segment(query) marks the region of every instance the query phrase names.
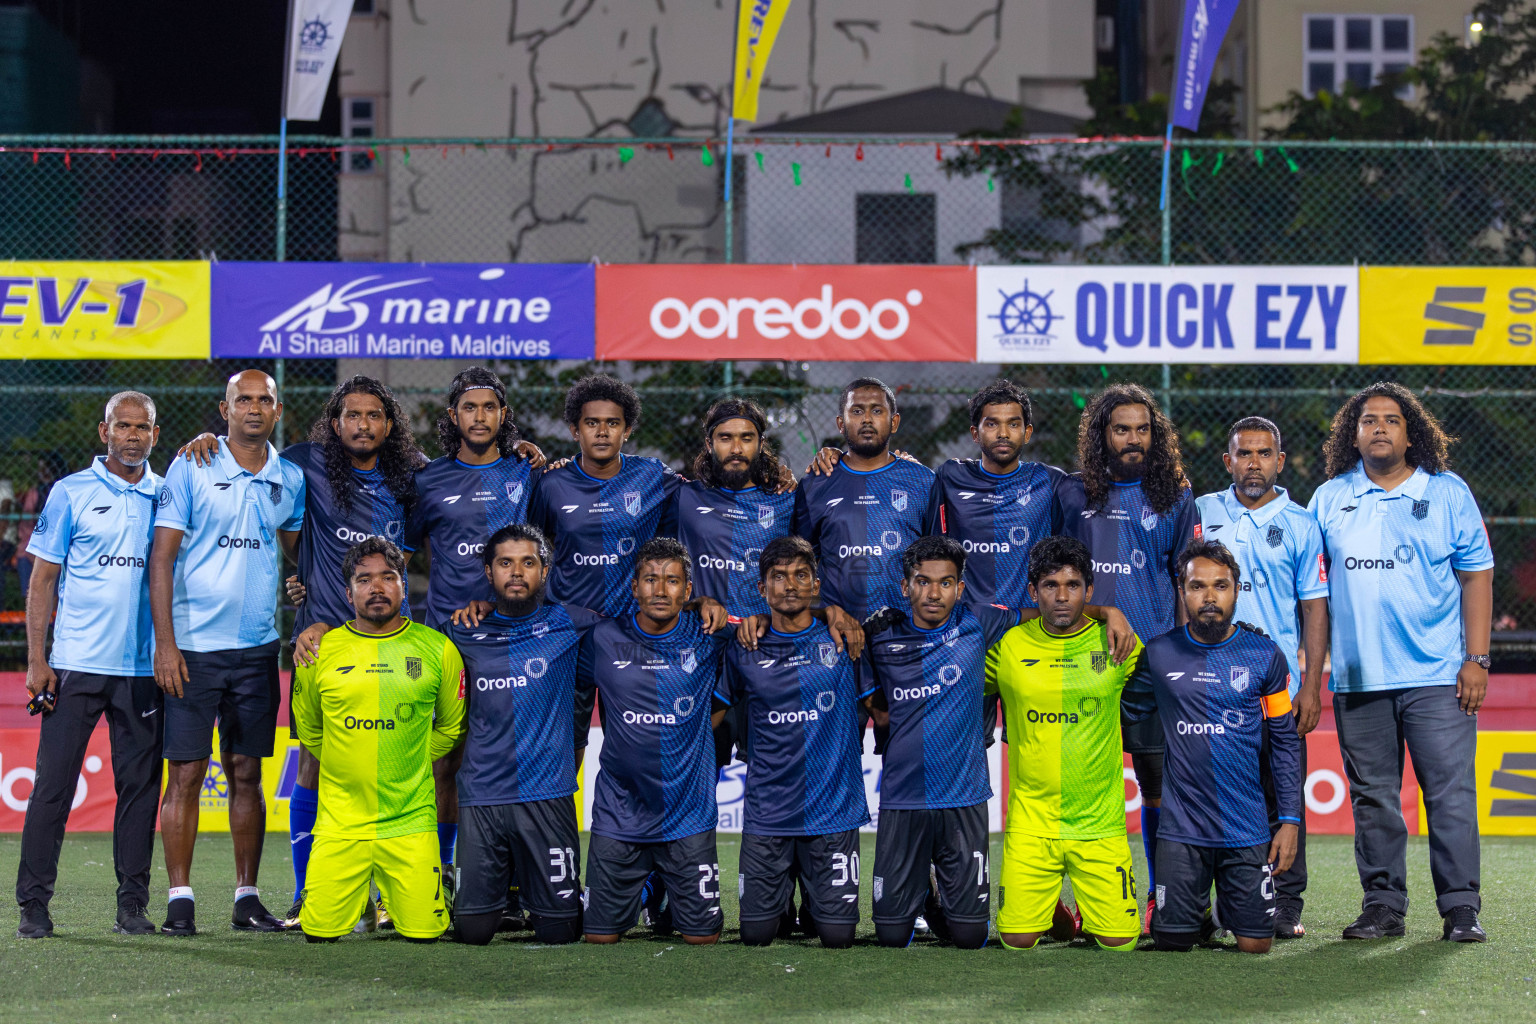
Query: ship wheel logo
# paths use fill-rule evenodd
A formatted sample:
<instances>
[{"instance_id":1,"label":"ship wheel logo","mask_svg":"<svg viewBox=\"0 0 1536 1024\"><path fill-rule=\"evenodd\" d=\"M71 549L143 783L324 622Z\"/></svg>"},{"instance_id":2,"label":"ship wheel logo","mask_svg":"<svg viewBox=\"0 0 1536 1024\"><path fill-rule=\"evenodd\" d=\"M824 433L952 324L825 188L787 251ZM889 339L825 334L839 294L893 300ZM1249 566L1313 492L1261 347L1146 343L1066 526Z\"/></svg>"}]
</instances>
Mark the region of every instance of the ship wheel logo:
<instances>
[{"instance_id":1,"label":"ship wheel logo","mask_svg":"<svg viewBox=\"0 0 1536 1024\"><path fill-rule=\"evenodd\" d=\"M1049 301L1054 291L1042 294L1030 290L1028 280L1024 280L1022 290L1012 293L999 290L1002 300L999 313L987 315L989 319L997 320L1002 336L1051 336L1051 327L1054 322L1064 318L1053 312Z\"/></svg>"},{"instance_id":2,"label":"ship wheel logo","mask_svg":"<svg viewBox=\"0 0 1536 1024\"><path fill-rule=\"evenodd\" d=\"M304 22L300 28L299 41L301 49L310 50L316 50L323 49L329 41L329 22L316 18Z\"/></svg>"}]
</instances>

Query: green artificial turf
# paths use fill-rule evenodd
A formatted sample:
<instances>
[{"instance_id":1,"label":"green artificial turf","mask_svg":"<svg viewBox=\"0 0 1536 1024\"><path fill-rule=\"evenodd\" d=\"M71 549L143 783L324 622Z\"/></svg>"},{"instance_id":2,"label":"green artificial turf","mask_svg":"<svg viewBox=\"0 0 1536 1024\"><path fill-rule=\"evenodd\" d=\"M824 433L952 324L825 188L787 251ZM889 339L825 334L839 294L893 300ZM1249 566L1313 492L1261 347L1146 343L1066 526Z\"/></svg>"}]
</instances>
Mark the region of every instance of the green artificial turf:
<instances>
[{"instance_id":1,"label":"green artificial turf","mask_svg":"<svg viewBox=\"0 0 1536 1024\"><path fill-rule=\"evenodd\" d=\"M199 841L194 876L202 934L192 939L115 936L111 931L114 906L110 837L75 834L64 845L52 941L10 939L0 970L0 1021L256 1021L286 1024L333 1020L410 1021L656 1021L672 1024L798 1020L968 1022L1026 1018L1055 1021L1429 1021L1536 1020L1536 925L1529 904L1536 839L1487 839L1483 845L1484 922L1492 941L1483 946L1441 943L1423 839L1410 840L1411 908L1406 939L1345 943L1337 936L1358 910L1359 891L1348 837L1314 837L1309 848L1313 878L1304 919L1310 934L1261 958L1205 948L1187 954L1109 953L1079 944L1013 953L995 945L973 953L922 941L903 951L874 947L868 916L874 837L863 842L863 926L855 949L831 952L802 939L751 950L735 941L738 836L721 836L720 852L727 930L721 946L697 948L636 932L617 947L545 947L522 934L484 948L415 945L382 933L311 947L298 936L237 935L227 925L232 895L232 854L227 836ZM290 900L291 875L282 836L270 835L264 885L268 907L281 914ZM151 916L164 915L165 875L158 854ZM0 837L0 864L15 865L19 838Z\"/></svg>"}]
</instances>

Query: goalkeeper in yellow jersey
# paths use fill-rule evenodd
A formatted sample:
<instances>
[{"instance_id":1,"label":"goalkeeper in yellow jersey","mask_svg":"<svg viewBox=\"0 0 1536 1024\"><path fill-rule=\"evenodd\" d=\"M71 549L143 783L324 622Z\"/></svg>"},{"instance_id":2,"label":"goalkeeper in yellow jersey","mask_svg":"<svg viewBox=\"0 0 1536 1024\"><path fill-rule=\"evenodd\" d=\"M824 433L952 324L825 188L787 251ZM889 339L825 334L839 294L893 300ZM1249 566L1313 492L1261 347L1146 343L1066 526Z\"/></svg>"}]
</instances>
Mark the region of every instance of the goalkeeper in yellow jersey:
<instances>
[{"instance_id":1,"label":"goalkeeper in yellow jersey","mask_svg":"<svg viewBox=\"0 0 1536 1024\"><path fill-rule=\"evenodd\" d=\"M1121 693L1142 651L1140 640L1122 664L1114 664L1105 626L1083 614L1093 590L1093 568L1089 550L1077 539L1057 535L1041 541L1031 550L1027 572L1029 595L1039 606L1040 616L1011 629L987 654L986 690L1000 694L1007 717L1010 790L996 924L1002 943L1009 948L1031 948L1047 933L1060 940L1075 937L1080 927L1104 948L1131 951L1142 932L1138 897L1126 832L1120 718ZM1071 880L1082 924L1068 915L1063 927L1053 928L1064 873Z\"/></svg>"},{"instance_id":2,"label":"goalkeeper in yellow jersey","mask_svg":"<svg viewBox=\"0 0 1536 1024\"><path fill-rule=\"evenodd\" d=\"M301 923L309 941L330 941L350 933L367 905L371 878L387 902L398 933L411 940L434 941L448 926L438 842L432 763L458 747L464 731L461 654L443 634L401 617L406 565L400 550L383 538L371 537L350 548L341 567L356 618L326 635L315 663L295 668L293 714L300 742L320 759L319 805Z\"/></svg>"}]
</instances>

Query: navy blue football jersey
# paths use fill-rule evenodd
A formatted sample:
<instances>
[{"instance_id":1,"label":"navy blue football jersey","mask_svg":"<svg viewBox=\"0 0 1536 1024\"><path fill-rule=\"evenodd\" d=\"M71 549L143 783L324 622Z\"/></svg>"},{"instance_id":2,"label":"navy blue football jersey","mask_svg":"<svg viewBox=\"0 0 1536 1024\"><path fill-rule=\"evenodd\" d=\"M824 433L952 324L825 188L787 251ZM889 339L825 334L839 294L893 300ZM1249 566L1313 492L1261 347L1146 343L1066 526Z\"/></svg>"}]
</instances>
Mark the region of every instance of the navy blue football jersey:
<instances>
[{"instance_id":1,"label":"navy blue football jersey","mask_svg":"<svg viewBox=\"0 0 1536 1024\"><path fill-rule=\"evenodd\" d=\"M822 604L839 607L861 621L882 608L903 608L901 558L907 547L919 537L934 531L936 525L929 517L935 474L926 467L899 457L881 469L865 472L852 470L840 462L830 475L811 475L801 481L796 491L796 520L800 533L816 548L821 565Z\"/></svg>"},{"instance_id":2,"label":"navy blue football jersey","mask_svg":"<svg viewBox=\"0 0 1536 1024\"><path fill-rule=\"evenodd\" d=\"M579 458L542 476L528 510L528 521L541 528L553 546L554 564L546 586L552 601L590 608L613 617L627 616L634 608L632 589L635 553L639 547L656 536L671 536L676 530L674 499L681 479L661 461L647 457L623 455L621 470L610 480L598 480L581 470Z\"/></svg>"},{"instance_id":3,"label":"navy blue football jersey","mask_svg":"<svg viewBox=\"0 0 1536 1024\"><path fill-rule=\"evenodd\" d=\"M577 791L574 760L576 700L575 683L580 641L601 617L585 609L544 603L532 614L516 619L493 612L476 627L449 625L446 632L464 659L464 691L467 699L465 745L462 765L457 775L458 802L467 807L529 802L569 796Z\"/></svg>"},{"instance_id":4,"label":"navy blue football jersey","mask_svg":"<svg viewBox=\"0 0 1536 1024\"><path fill-rule=\"evenodd\" d=\"M1281 822L1301 821L1300 738L1297 734L1288 689L1289 674L1285 657L1271 639L1238 627L1224 643L1209 646L1194 639L1185 626L1147 642L1123 699L1127 719L1138 720L1158 711L1167 740L1159 836L1196 846L1237 848L1256 846L1270 842L1269 816L1260 774L1260 759L1267 748Z\"/></svg>"},{"instance_id":5,"label":"navy blue football jersey","mask_svg":"<svg viewBox=\"0 0 1536 1024\"><path fill-rule=\"evenodd\" d=\"M693 557L693 595L712 598L724 605L732 616L768 615L768 608L758 592L760 554L770 540L794 533L795 493L774 494L755 487L732 491L707 485L700 481L683 481L676 493L676 535Z\"/></svg>"},{"instance_id":6,"label":"navy blue football jersey","mask_svg":"<svg viewBox=\"0 0 1536 1024\"><path fill-rule=\"evenodd\" d=\"M581 647L577 676L578 690L597 689L604 735L594 793L591 832L630 842L662 842L713 830L717 824L715 747L710 722L713 697L718 683L721 652L732 634L728 628L707 636L697 615L685 612L669 633L654 637L642 631L632 615L602 621L588 633Z\"/></svg>"},{"instance_id":7,"label":"navy blue football jersey","mask_svg":"<svg viewBox=\"0 0 1536 1024\"><path fill-rule=\"evenodd\" d=\"M870 821L863 780L854 662L838 650L826 625L817 622L802 632L786 634L769 629L753 652L734 644L727 649L718 697L725 704L746 703L748 761L743 831L759 835L790 836L819 835L856 829Z\"/></svg>"},{"instance_id":8,"label":"navy blue football jersey","mask_svg":"<svg viewBox=\"0 0 1536 1024\"><path fill-rule=\"evenodd\" d=\"M938 471L934 490L932 516L940 531L961 542L967 554L964 576L967 602L1019 608L1035 606L1028 596L1027 561L1035 542L1061 532L1062 518L1058 492L1067 475L1053 466L1022 461L1013 472L1001 476L985 471L979 459L945 461Z\"/></svg>"},{"instance_id":9,"label":"navy blue football jersey","mask_svg":"<svg viewBox=\"0 0 1536 1024\"><path fill-rule=\"evenodd\" d=\"M541 473L523 459L510 456L485 465L471 465L445 455L422 469L416 476L417 503L406 530L406 550L413 552L425 544L430 548L430 572L423 624L443 632L454 611L472 600L494 601L494 595L484 571L482 551L491 534L509 524L524 522Z\"/></svg>"},{"instance_id":10,"label":"navy blue football jersey","mask_svg":"<svg viewBox=\"0 0 1536 1024\"><path fill-rule=\"evenodd\" d=\"M1172 629L1175 624L1177 557L1200 532L1192 492L1185 486L1172 510L1160 515L1146 501L1140 482L1112 483L1104 508L1088 508L1080 474L1071 475L1060 492L1064 533L1085 543L1093 557L1094 604L1116 607L1123 613L1139 638L1146 642Z\"/></svg>"},{"instance_id":11,"label":"navy blue football jersey","mask_svg":"<svg viewBox=\"0 0 1536 1024\"><path fill-rule=\"evenodd\" d=\"M989 800L991 791L986 760L982 710L987 650L1021 620L1017 610L959 604L943 626L932 631L919 628L908 618L867 638L866 650L857 665L860 699L880 691L890 716L880 788L880 809L935 809L971 806Z\"/></svg>"},{"instance_id":12,"label":"navy blue football jersey","mask_svg":"<svg viewBox=\"0 0 1536 1024\"><path fill-rule=\"evenodd\" d=\"M338 508L326 470L324 446L310 442L302 442L285 447L279 456L302 470L305 478L305 519L297 553L298 576L306 588L305 600L296 609L294 636L318 621L336 627L356 617L341 572L344 556L352 546L370 536L382 536L398 546L404 542L406 515L404 506L390 490L378 468L367 472L351 469L357 485L349 512L343 515ZM409 592L401 614L410 618Z\"/></svg>"}]
</instances>

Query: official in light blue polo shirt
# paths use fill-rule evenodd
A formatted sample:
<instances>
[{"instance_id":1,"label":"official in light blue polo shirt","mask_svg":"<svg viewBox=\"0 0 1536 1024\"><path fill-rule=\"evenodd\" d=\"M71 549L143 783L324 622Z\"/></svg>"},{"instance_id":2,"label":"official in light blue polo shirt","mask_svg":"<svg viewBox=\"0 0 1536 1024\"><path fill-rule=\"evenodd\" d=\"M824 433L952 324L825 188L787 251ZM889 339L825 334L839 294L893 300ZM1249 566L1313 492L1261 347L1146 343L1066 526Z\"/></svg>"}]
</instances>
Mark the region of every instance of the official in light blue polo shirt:
<instances>
[{"instance_id":1,"label":"official in light blue polo shirt","mask_svg":"<svg viewBox=\"0 0 1536 1024\"><path fill-rule=\"evenodd\" d=\"M280 700L276 614L283 556L294 558L304 517L305 485L302 468L280 457L269 440L283 411L273 379L263 371L247 370L230 378L220 410L230 427L210 465L179 459L171 465L160 493L151 568L151 601L156 639L155 678L166 695L164 757L171 764L161 812L161 828L171 890L164 933L188 936L196 932L190 870L199 806L216 721L220 742L218 777L227 784L237 877L232 923L237 930L276 931L284 926L262 905L256 885L266 818L261 782L261 759L272 755Z\"/></svg>"},{"instance_id":2,"label":"official in light blue polo shirt","mask_svg":"<svg viewBox=\"0 0 1536 1024\"><path fill-rule=\"evenodd\" d=\"M1223 462L1234 483L1227 489L1198 497L1196 504L1204 539L1224 544L1239 562L1240 578L1234 618L1261 627L1278 646L1287 661L1289 693L1295 705L1297 730L1303 737L1316 726L1320 715L1320 687L1328 640L1328 588L1322 535L1315 519L1275 483L1286 461L1279 428L1269 419L1253 416L1239 420L1230 428ZM1306 828L1300 823L1297 852L1290 868L1275 877L1275 933L1280 939L1304 936L1301 918L1308 878L1306 859ZM1272 834L1280 827L1267 759L1263 776L1270 798ZM1297 653L1305 642L1308 674L1304 682ZM1307 748L1304 738L1300 745L1300 767L1304 783L1307 767Z\"/></svg>"},{"instance_id":3,"label":"official in light blue polo shirt","mask_svg":"<svg viewBox=\"0 0 1536 1024\"><path fill-rule=\"evenodd\" d=\"M119 880L116 931L132 935L154 931L145 915L161 776L162 697L154 682L148 570L160 480L146 464L158 436L153 400L139 392L121 392L110 399L98 432L108 454L53 484L27 545L35 564L28 600L28 691L34 695L52 694L55 702L40 723L35 779L23 826L16 893L21 910L19 938L44 938L53 931L47 908L54 891L60 851L89 738L104 714L108 722L116 797L114 820L114 864ZM44 656L50 619L53 623L52 656Z\"/></svg>"},{"instance_id":4,"label":"official in light blue polo shirt","mask_svg":"<svg viewBox=\"0 0 1536 1024\"><path fill-rule=\"evenodd\" d=\"M1317 489L1309 506L1322 528L1328 556L1332 624L1331 671L1338 739L1350 783L1357 863L1364 891L1362 915L1343 932L1346 940L1403 936L1406 910L1406 829L1401 812L1400 787L1405 743L1426 800L1431 870L1447 941L1486 941L1480 922L1480 866L1475 778L1476 718L1487 689L1493 558L1477 503L1466 483L1449 470L1448 439L1414 394L1394 383L1378 383L1357 394L1336 414L1324 454L1330 479Z\"/></svg>"}]
</instances>

